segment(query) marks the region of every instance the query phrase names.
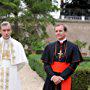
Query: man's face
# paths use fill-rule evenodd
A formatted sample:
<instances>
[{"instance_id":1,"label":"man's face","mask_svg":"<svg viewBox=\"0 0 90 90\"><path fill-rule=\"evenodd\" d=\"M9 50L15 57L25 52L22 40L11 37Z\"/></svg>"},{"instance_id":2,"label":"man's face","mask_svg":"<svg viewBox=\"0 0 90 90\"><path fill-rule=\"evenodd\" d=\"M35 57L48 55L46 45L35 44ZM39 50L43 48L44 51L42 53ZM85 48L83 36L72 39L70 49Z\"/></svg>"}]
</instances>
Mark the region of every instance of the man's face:
<instances>
[{"instance_id":1,"label":"man's face","mask_svg":"<svg viewBox=\"0 0 90 90\"><path fill-rule=\"evenodd\" d=\"M55 29L55 34L57 39L59 40L63 40L66 36L66 32L64 30L64 26L62 25L58 26L56 26Z\"/></svg>"},{"instance_id":2,"label":"man's face","mask_svg":"<svg viewBox=\"0 0 90 90\"><path fill-rule=\"evenodd\" d=\"M1 29L1 34L4 39L9 39L10 36L12 31L11 28L11 26L9 25L4 25L6 26L2 26Z\"/></svg>"}]
</instances>

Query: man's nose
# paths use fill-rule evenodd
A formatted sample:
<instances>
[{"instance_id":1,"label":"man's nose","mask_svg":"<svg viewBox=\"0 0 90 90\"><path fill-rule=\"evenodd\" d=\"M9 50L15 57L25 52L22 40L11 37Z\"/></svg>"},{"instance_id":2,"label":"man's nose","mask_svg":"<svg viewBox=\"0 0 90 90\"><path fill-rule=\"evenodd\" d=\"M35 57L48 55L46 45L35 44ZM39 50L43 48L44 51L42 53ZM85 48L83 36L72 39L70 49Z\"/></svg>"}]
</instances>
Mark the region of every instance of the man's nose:
<instances>
[{"instance_id":1,"label":"man's nose","mask_svg":"<svg viewBox=\"0 0 90 90\"><path fill-rule=\"evenodd\" d=\"M63 34L59 31L56 33L61 34Z\"/></svg>"},{"instance_id":2,"label":"man's nose","mask_svg":"<svg viewBox=\"0 0 90 90\"><path fill-rule=\"evenodd\" d=\"M59 31L56 33L61 33Z\"/></svg>"},{"instance_id":3,"label":"man's nose","mask_svg":"<svg viewBox=\"0 0 90 90\"><path fill-rule=\"evenodd\" d=\"M8 32L9 31L4 32L7 34Z\"/></svg>"}]
</instances>

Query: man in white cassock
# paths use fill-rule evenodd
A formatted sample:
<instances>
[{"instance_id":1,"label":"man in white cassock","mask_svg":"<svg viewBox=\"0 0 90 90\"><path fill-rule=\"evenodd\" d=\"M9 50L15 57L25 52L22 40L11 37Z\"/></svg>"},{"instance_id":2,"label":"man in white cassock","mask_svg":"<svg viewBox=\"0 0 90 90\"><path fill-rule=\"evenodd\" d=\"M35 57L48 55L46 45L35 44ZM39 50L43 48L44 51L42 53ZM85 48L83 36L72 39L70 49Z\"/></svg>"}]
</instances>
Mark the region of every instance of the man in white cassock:
<instances>
[{"instance_id":1,"label":"man in white cassock","mask_svg":"<svg viewBox=\"0 0 90 90\"><path fill-rule=\"evenodd\" d=\"M23 47L21 43L11 37L11 35L12 31L10 23L6 21L4 21L3 23L2 21L0 28L0 32L2 36L0 39L0 90L21 90L21 88L20 81L18 75L18 71L26 64L24 63L28 63Z\"/></svg>"}]
</instances>

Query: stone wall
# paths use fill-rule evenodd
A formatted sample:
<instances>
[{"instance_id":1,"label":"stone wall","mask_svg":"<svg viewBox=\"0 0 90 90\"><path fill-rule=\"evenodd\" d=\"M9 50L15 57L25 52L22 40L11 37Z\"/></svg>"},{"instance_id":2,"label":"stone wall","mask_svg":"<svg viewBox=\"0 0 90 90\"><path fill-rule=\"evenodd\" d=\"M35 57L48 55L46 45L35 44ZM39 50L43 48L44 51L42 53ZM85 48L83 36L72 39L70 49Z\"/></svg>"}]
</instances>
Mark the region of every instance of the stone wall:
<instances>
[{"instance_id":1,"label":"stone wall","mask_svg":"<svg viewBox=\"0 0 90 90\"><path fill-rule=\"evenodd\" d=\"M83 41L87 43L86 48L83 48L82 51L83 53L87 53L87 55L90 55L89 52L88 47L90 44L90 22L86 22L82 21L83 22L79 21L58 21L58 23L61 23L65 25L68 29L68 33L67 37L70 41L75 42L77 40ZM54 32L54 26L50 25L48 25L47 31L50 37L49 40L54 41L56 40Z\"/></svg>"}]
</instances>

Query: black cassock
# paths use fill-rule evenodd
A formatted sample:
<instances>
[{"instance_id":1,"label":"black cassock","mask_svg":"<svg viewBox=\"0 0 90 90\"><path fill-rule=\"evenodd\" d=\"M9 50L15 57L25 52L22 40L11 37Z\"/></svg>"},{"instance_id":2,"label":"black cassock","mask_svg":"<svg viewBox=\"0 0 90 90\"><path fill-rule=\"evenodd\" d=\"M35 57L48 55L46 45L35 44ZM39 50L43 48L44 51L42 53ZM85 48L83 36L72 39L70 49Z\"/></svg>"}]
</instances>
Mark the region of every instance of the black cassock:
<instances>
[{"instance_id":1,"label":"black cassock","mask_svg":"<svg viewBox=\"0 0 90 90\"><path fill-rule=\"evenodd\" d=\"M43 61L44 65L45 72L47 73L47 77L44 85L43 90L61 90L61 85L59 84L56 86L52 80L51 82L51 77L54 75L59 75L65 80L67 80L69 76L71 76L75 70L79 63L80 62L83 60L80 52L78 46L74 44L69 41L65 40L62 45L61 43L60 45L60 42L58 41L48 44L45 48L42 55L41 60ZM61 73L58 73L53 71L51 65L55 62L63 62L71 64ZM59 54L60 50L61 50L63 54L62 54L61 58L59 58Z\"/></svg>"}]
</instances>

